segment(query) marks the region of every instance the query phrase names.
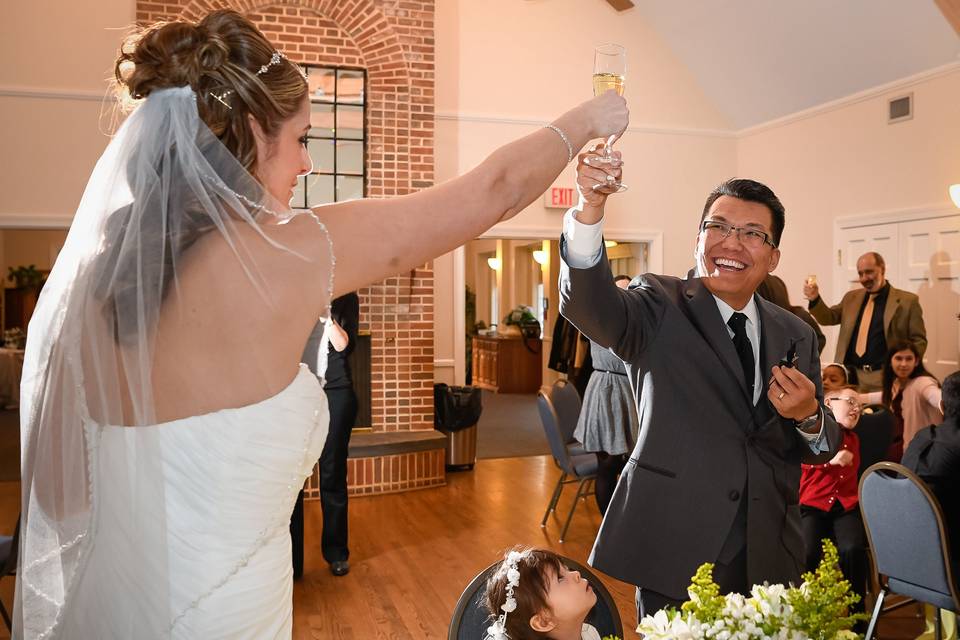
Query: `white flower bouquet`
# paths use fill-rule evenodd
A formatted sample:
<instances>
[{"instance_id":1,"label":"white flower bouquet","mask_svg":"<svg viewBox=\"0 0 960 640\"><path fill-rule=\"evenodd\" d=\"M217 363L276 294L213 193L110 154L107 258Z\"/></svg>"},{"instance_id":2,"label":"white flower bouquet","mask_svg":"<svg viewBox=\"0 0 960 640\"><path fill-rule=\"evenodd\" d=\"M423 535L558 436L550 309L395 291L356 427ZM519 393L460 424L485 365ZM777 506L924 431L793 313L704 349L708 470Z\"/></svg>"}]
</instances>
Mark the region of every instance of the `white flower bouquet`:
<instances>
[{"instance_id":1,"label":"white flower bouquet","mask_svg":"<svg viewBox=\"0 0 960 640\"><path fill-rule=\"evenodd\" d=\"M749 597L734 593L722 596L712 578L712 564L706 563L699 568L688 591L690 600L682 605L681 610L665 609L642 619L637 630L646 640L695 640L705 638L721 640L854 640L862 637L851 630L858 621L868 619L865 614L848 615L850 606L859 601L859 596L851 591L849 583L839 571L837 548L828 540L823 540L823 558L816 572L805 573L800 587L777 585L754 586Z\"/></svg>"}]
</instances>

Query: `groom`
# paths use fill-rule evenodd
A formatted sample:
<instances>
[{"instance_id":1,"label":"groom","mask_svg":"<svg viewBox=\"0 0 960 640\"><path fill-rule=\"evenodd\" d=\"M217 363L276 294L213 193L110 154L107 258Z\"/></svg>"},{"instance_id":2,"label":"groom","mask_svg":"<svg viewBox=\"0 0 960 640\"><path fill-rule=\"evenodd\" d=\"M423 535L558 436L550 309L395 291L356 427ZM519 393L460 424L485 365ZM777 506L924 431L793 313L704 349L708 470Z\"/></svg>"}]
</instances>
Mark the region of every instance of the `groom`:
<instances>
[{"instance_id":1,"label":"groom","mask_svg":"<svg viewBox=\"0 0 960 640\"><path fill-rule=\"evenodd\" d=\"M754 295L755 289L777 265L785 211L770 188L750 180L728 180L707 197L696 238L696 270L685 279L649 274L638 277L625 292L613 284L601 234L605 195L594 190L620 169L595 163L596 155L583 154L577 171L581 203L566 214L561 244L560 311L583 333L624 360L638 403L639 439L617 486L590 556L590 564L613 576L637 586L638 616L649 615L668 605L679 606L699 564L714 562L714 577L724 592L747 592L753 583L798 583L805 554L798 503L800 463L826 463L838 448L840 434L834 419L823 409L817 342L811 328L794 315ZM780 367L776 363L795 354L795 367Z\"/></svg>"}]
</instances>

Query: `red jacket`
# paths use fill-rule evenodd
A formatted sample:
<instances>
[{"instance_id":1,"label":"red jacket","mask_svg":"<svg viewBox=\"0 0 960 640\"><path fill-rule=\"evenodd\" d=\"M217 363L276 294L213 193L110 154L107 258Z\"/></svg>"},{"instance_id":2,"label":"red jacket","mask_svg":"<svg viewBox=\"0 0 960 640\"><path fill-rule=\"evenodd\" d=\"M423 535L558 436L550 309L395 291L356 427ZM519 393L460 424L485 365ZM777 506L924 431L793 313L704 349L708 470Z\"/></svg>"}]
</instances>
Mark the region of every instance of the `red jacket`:
<instances>
[{"instance_id":1,"label":"red jacket","mask_svg":"<svg viewBox=\"0 0 960 640\"><path fill-rule=\"evenodd\" d=\"M819 465L801 464L802 470L799 495L801 504L819 509L826 512L830 511L836 501L840 502L846 512L858 506L858 471L860 462L859 443L858 436L850 429L841 428L842 434L841 450L850 450L853 454L852 464L847 466L839 466L827 464Z\"/></svg>"}]
</instances>

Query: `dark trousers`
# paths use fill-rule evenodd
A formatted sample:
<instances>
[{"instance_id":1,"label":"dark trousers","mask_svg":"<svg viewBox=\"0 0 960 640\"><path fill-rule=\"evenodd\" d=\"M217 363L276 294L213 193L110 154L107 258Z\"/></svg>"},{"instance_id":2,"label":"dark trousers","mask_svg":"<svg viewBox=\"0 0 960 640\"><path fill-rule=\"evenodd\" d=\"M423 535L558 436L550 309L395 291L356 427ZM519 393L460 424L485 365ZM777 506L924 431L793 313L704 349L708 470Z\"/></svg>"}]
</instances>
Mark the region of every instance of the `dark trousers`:
<instances>
[{"instance_id":1,"label":"dark trousers","mask_svg":"<svg viewBox=\"0 0 960 640\"><path fill-rule=\"evenodd\" d=\"M627 459L627 454L611 455L604 452L597 452L598 469L595 480L595 497L600 513L604 515L610 502L620 474L625 466Z\"/></svg>"},{"instance_id":2,"label":"dark trousers","mask_svg":"<svg viewBox=\"0 0 960 640\"><path fill-rule=\"evenodd\" d=\"M846 512L839 503L835 503L834 508L828 512L801 504L802 530L806 551L806 570L811 571L816 569L822 557L822 539L827 538L834 542L839 553L839 565L844 576L850 583L853 591L861 596L860 602L852 608L855 612L862 611L869 570L867 551L867 540L859 508L855 507Z\"/></svg>"},{"instance_id":3,"label":"dark trousers","mask_svg":"<svg viewBox=\"0 0 960 640\"><path fill-rule=\"evenodd\" d=\"M326 389L330 416L328 435L319 461L320 493L323 522L321 549L324 558L328 563L349 559L348 528L347 463L349 440L358 409L357 398L352 388ZM303 574L303 492L301 491L293 512L290 525L292 544L293 567L295 578Z\"/></svg>"},{"instance_id":4,"label":"dark trousers","mask_svg":"<svg viewBox=\"0 0 960 640\"><path fill-rule=\"evenodd\" d=\"M749 594L751 585L747 584L746 547L744 546L729 563L714 562L713 578L719 587L722 594L734 592ZM652 590L638 587L636 591L636 601L638 621L647 615L654 615L657 611L669 606L679 609L685 600L679 600Z\"/></svg>"}]
</instances>

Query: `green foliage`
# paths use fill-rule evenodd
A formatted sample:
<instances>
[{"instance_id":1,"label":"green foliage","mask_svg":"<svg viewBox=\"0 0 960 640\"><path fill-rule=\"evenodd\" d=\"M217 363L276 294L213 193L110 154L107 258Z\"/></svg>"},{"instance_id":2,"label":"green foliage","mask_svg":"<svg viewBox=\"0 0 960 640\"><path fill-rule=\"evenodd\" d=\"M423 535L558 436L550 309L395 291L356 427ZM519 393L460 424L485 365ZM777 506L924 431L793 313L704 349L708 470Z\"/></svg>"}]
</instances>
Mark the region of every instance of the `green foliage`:
<instances>
[{"instance_id":1,"label":"green foliage","mask_svg":"<svg viewBox=\"0 0 960 640\"><path fill-rule=\"evenodd\" d=\"M19 265L15 270L13 267L8 267L8 280L15 283L16 287L23 288L39 287L43 282L43 275L33 263L28 266Z\"/></svg>"},{"instance_id":2,"label":"green foliage","mask_svg":"<svg viewBox=\"0 0 960 640\"><path fill-rule=\"evenodd\" d=\"M699 620L706 624L711 624L722 617L726 599L720 593L719 587L713 580L712 574L713 564L705 563L699 567L688 590L691 599L683 604L681 609L684 614L694 613Z\"/></svg>"},{"instance_id":3,"label":"green foliage","mask_svg":"<svg viewBox=\"0 0 960 640\"><path fill-rule=\"evenodd\" d=\"M850 583L844 577L839 568L839 556L835 545L828 539L824 539L822 543L823 557L816 571L803 574L804 586L788 589L787 600L793 608L791 627L805 633L813 640L831 640L849 635L839 633L851 629L858 621L870 619L865 613L847 615L851 606L859 602L861 596L850 590Z\"/></svg>"}]
</instances>

